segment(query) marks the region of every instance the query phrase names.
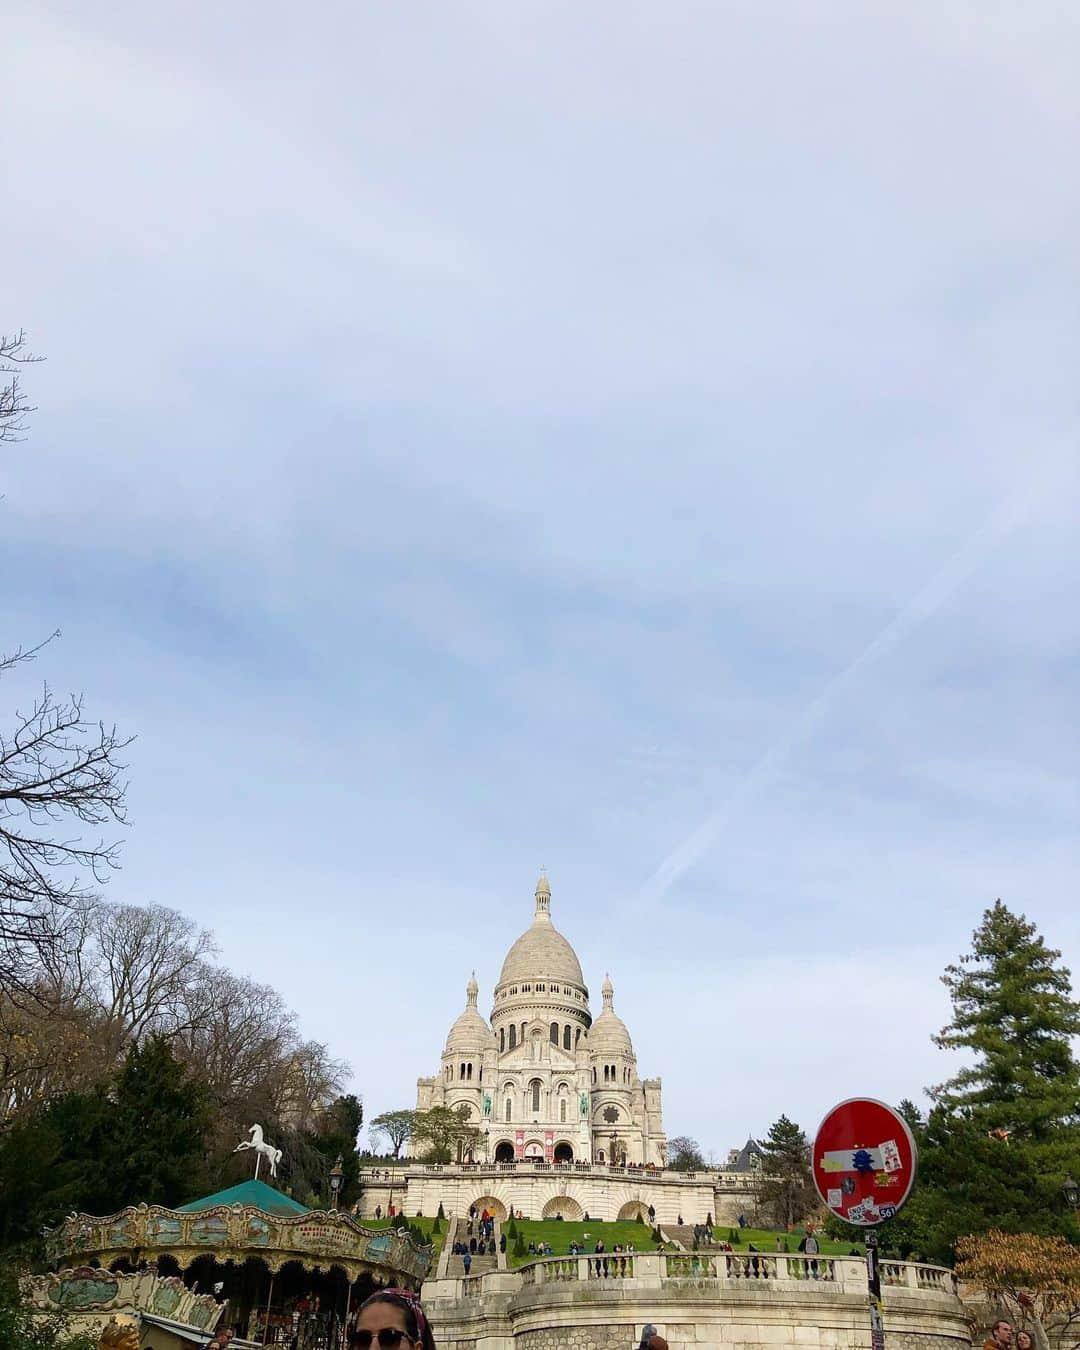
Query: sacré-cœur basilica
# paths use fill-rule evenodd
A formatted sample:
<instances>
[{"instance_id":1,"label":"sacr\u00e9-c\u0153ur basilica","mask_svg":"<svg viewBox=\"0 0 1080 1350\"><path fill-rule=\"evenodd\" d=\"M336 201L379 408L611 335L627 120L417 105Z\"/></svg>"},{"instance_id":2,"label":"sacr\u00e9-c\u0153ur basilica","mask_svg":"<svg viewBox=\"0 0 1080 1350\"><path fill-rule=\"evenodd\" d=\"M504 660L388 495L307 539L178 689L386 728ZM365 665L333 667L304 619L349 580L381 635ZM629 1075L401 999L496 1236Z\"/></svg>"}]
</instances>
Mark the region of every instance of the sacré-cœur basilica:
<instances>
[{"instance_id":1,"label":"sacr\u00e9-c\u0153ur basilica","mask_svg":"<svg viewBox=\"0 0 1080 1350\"><path fill-rule=\"evenodd\" d=\"M691 1174L667 1171L660 1078L640 1078L630 1033L614 1009L614 990L608 977L601 988L602 1009L594 1021L580 961L570 943L553 925L549 880L542 874L535 888L533 921L507 952L495 989L490 1022L479 1012L476 974L468 982L465 1008L448 1031L439 1074L418 1079L417 1110L443 1106L461 1111L478 1133L478 1140L459 1163L442 1165L414 1162L390 1176L376 1170L364 1176L364 1213L387 1212L390 1204L403 1213L461 1213L481 1201L499 1216L518 1210L531 1217L644 1218L651 1205L658 1222L734 1222L737 1214L755 1208L760 1153L752 1143L723 1169Z\"/></svg>"},{"instance_id":2,"label":"sacr\u00e9-c\u0153ur basilica","mask_svg":"<svg viewBox=\"0 0 1080 1350\"><path fill-rule=\"evenodd\" d=\"M507 952L495 990L490 1024L478 1011L475 975L468 984L466 1008L451 1027L444 1049L440 1075L418 1081L417 1109L438 1105L467 1110L470 1122L482 1129L481 1145L473 1155L498 1162L535 1159L564 1163L583 1162L666 1165L666 1144L661 1115L661 1080L639 1078L630 1033L614 1010L612 984L606 978L602 990L603 1010L593 1021L588 991L576 952L552 923L550 887L543 874L536 885L534 921Z\"/></svg>"}]
</instances>

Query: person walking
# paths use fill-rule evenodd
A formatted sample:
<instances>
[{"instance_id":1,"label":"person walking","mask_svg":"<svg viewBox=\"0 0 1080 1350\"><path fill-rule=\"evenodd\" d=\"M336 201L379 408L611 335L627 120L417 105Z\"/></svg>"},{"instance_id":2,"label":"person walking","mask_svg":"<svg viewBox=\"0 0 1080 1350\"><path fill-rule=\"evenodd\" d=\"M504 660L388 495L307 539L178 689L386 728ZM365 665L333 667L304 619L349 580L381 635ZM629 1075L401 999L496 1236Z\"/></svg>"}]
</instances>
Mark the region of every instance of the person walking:
<instances>
[{"instance_id":1,"label":"person walking","mask_svg":"<svg viewBox=\"0 0 1080 1350\"><path fill-rule=\"evenodd\" d=\"M469 1251L465 1251L462 1258L465 1276L469 1275L472 1262L472 1256Z\"/></svg>"}]
</instances>

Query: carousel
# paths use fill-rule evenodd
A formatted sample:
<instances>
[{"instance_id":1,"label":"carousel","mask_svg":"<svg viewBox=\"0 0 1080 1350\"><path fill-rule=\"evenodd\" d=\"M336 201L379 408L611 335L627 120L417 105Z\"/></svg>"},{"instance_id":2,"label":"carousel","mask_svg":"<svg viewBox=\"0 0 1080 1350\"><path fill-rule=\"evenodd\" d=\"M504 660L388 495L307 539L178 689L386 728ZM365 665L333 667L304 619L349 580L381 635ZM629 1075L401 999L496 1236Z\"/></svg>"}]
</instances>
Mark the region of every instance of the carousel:
<instances>
[{"instance_id":1,"label":"carousel","mask_svg":"<svg viewBox=\"0 0 1080 1350\"><path fill-rule=\"evenodd\" d=\"M407 1233L365 1227L354 1216L336 1210L311 1210L257 1177L260 1154L256 1154L256 1178L173 1209L143 1203L104 1217L75 1213L45 1235L48 1258L53 1267L90 1268L117 1274L151 1268L161 1277L172 1277L194 1292L214 1296L224 1307L216 1326L230 1328L239 1340L288 1346L290 1350L336 1350L356 1308L372 1292L386 1284L418 1290L432 1263L432 1247L417 1245ZM280 1151L263 1144L275 1177Z\"/></svg>"}]
</instances>

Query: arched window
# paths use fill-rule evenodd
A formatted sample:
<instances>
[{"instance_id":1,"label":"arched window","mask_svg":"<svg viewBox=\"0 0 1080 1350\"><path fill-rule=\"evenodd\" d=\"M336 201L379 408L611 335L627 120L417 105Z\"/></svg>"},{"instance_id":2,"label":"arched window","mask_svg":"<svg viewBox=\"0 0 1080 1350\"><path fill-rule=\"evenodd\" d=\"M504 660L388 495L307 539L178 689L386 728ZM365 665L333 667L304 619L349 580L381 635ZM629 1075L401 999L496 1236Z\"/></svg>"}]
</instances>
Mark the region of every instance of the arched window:
<instances>
[{"instance_id":1,"label":"arched window","mask_svg":"<svg viewBox=\"0 0 1080 1350\"><path fill-rule=\"evenodd\" d=\"M517 1040L516 1033L516 1027L512 1024L509 1029L509 1049L512 1050L516 1047Z\"/></svg>"},{"instance_id":2,"label":"arched window","mask_svg":"<svg viewBox=\"0 0 1080 1350\"><path fill-rule=\"evenodd\" d=\"M559 1104L560 1114L560 1123L566 1123L567 1119L567 1102L565 1098L561 1099Z\"/></svg>"},{"instance_id":3,"label":"arched window","mask_svg":"<svg viewBox=\"0 0 1080 1350\"><path fill-rule=\"evenodd\" d=\"M605 1064L603 1067L603 1073L604 1081L606 1084L609 1080L609 1066Z\"/></svg>"},{"instance_id":4,"label":"arched window","mask_svg":"<svg viewBox=\"0 0 1080 1350\"><path fill-rule=\"evenodd\" d=\"M473 1066L471 1062L466 1065L467 1074L466 1074L467 1080L471 1080L473 1072Z\"/></svg>"},{"instance_id":5,"label":"arched window","mask_svg":"<svg viewBox=\"0 0 1080 1350\"><path fill-rule=\"evenodd\" d=\"M559 1028L557 1022L551 1022L549 1030L549 1035L551 1043L557 1046L559 1041Z\"/></svg>"},{"instance_id":6,"label":"arched window","mask_svg":"<svg viewBox=\"0 0 1080 1350\"><path fill-rule=\"evenodd\" d=\"M595 1066L593 1066L592 1071L592 1079L594 1086L597 1082L597 1071Z\"/></svg>"},{"instance_id":7,"label":"arched window","mask_svg":"<svg viewBox=\"0 0 1080 1350\"><path fill-rule=\"evenodd\" d=\"M508 1096L505 1101L505 1118L506 1122L510 1122L512 1119L512 1099Z\"/></svg>"},{"instance_id":8,"label":"arched window","mask_svg":"<svg viewBox=\"0 0 1080 1350\"><path fill-rule=\"evenodd\" d=\"M581 1028L576 1029L575 1044L575 1048L580 1043L581 1033L582 1035Z\"/></svg>"},{"instance_id":9,"label":"arched window","mask_svg":"<svg viewBox=\"0 0 1080 1350\"><path fill-rule=\"evenodd\" d=\"M461 1063L459 1067L459 1080L464 1080L465 1076L465 1064Z\"/></svg>"},{"instance_id":10,"label":"arched window","mask_svg":"<svg viewBox=\"0 0 1080 1350\"><path fill-rule=\"evenodd\" d=\"M500 1028L500 1053L505 1052L505 1028Z\"/></svg>"},{"instance_id":11,"label":"arched window","mask_svg":"<svg viewBox=\"0 0 1080 1350\"><path fill-rule=\"evenodd\" d=\"M572 1043L572 1027L568 1024L564 1027L563 1040L563 1048L568 1051L571 1049Z\"/></svg>"},{"instance_id":12,"label":"arched window","mask_svg":"<svg viewBox=\"0 0 1080 1350\"><path fill-rule=\"evenodd\" d=\"M539 1112L541 1104L541 1081L535 1079L530 1083L531 1099L531 1110Z\"/></svg>"}]
</instances>

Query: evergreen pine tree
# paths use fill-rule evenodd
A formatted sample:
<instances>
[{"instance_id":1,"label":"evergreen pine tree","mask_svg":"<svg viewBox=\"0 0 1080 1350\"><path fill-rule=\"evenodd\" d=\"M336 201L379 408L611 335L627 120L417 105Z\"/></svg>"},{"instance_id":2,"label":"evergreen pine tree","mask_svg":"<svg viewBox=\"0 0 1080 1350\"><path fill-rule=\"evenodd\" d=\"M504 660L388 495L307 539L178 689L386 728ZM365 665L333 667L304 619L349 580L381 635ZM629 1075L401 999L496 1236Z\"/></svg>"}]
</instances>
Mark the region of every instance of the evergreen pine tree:
<instances>
[{"instance_id":1,"label":"evergreen pine tree","mask_svg":"<svg viewBox=\"0 0 1080 1350\"><path fill-rule=\"evenodd\" d=\"M1010 1143L1050 1140L1064 1126L1077 1124L1080 1105L1080 1068L1072 1052L1071 1039L1080 1033L1080 1005L1072 997L1069 970L1057 964L1062 953L1048 948L1024 915L1016 916L998 899L974 934L972 951L942 975L953 1004L953 1021L933 1040L942 1048L967 1050L976 1058L933 1092L934 1101L950 1115L958 1115L987 1130L1008 1130Z\"/></svg>"},{"instance_id":2,"label":"evergreen pine tree","mask_svg":"<svg viewBox=\"0 0 1080 1350\"><path fill-rule=\"evenodd\" d=\"M906 1208L880 1229L883 1249L951 1262L957 1237L996 1228L1007 1232L1070 1233L1073 1223L1060 1202L1059 1188L1066 1173L1080 1173L1080 1072L1069 1041L1080 1031L1080 1007L1072 997L1069 971L1059 964L1060 953L1048 948L1032 924L997 901L973 935L972 951L947 968L942 978L952 997L953 1018L934 1040L941 1048L965 1050L971 1060L948 1081L929 1091L935 1104L924 1122L910 1101L899 1108L913 1129L919 1149L919 1180Z\"/></svg>"},{"instance_id":3,"label":"evergreen pine tree","mask_svg":"<svg viewBox=\"0 0 1080 1350\"><path fill-rule=\"evenodd\" d=\"M812 1178L809 1140L798 1126L783 1114L771 1127L763 1147L761 1200L781 1225L788 1226L805 1217L814 1206L816 1194Z\"/></svg>"},{"instance_id":4,"label":"evergreen pine tree","mask_svg":"<svg viewBox=\"0 0 1080 1350\"><path fill-rule=\"evenodd\" d=\"M174 1206L196 1197L205 1183L206 1137L210 1122L209 1098L203 1085L175 1058L165 1038L155 1036L130 1050L116 1079L112 1095L113 1114L108 1158L115 1195L114 1209L133 1202Z\"/></svg>"}]
</instances>

